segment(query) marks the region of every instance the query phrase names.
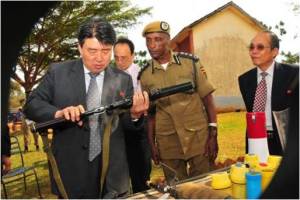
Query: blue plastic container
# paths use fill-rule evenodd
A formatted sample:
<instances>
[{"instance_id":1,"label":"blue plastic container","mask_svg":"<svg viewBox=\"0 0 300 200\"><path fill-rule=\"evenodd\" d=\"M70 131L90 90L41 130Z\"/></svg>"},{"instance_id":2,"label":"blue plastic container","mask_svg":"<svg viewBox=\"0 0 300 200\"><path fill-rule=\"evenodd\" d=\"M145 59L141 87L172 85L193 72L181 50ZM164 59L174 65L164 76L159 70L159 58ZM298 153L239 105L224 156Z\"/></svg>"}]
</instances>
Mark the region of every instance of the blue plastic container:
<instances>
[{"instance_id":1,"label":"blue plastic container","mask_svg":"<svg viewBox=\"0 0 300 200\"><path fill-rule=\"evenodd\" d=\"M250 172L246 173L246 197L249 199L258 199L260 197L262 190L262 183L261 185L262 180L262 176L260 172Z\"/></svg>"}]
</instances>

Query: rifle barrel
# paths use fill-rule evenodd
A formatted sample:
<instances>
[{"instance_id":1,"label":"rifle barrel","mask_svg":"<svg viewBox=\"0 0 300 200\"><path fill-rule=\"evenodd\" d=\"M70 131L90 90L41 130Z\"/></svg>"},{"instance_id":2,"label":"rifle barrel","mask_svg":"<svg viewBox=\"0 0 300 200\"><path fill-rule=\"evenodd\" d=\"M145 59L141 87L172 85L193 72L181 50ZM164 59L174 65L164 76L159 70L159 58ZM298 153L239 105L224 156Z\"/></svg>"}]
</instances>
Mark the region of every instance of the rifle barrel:
<instances>
[{"instance_id":1,"label":"rifle barrel","mask_svg":"<svg viewBox=\"0 0 300 200\"><path fill-rule=\"evenodd\" d=\"M152 91L149 95L149 100L152 101L156 100L160 98L172 95L177 93L184 92L185 92L194 88L194 86L192 82L188 82L180 84ZM81 114L80 118L84 118L93 114L107 112L107 111L111 111L118 108L128 108L132 106L132 97L128 97L116 102L106 106L97 108L94 109ZM58 118L50 120L45 122L39 123L33 123L31 127L31 131L35 133L36 132L47 130L48 128L52 128L59 124L63 123L67 121L66 119L62 117L63 118Z\"/></svg>"}]
</instances>

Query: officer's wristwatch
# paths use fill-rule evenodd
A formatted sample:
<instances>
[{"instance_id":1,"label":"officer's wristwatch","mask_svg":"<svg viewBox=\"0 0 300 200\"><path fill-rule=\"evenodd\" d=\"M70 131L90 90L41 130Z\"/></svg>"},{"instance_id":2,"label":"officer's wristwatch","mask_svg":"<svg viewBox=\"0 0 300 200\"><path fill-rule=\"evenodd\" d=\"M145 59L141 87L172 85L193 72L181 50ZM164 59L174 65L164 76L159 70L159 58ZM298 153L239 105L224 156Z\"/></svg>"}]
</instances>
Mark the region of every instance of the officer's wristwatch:
<instances>
[{"instance_id":1,"label":"officer's wristwatch","mask_svg":"<svg viewBox=\"0 0 300 200\"><path fill-rule=\"evenodd\" d=\"M209 128L209 132L210 136L216 137L217 135L217 123L210 123L208 124Z\"/></svg>"},{"instance_id":2,"label":"officer's wristwatch","mask_svg":"<svg viewBox=\"0 0 300 200\"><path fill-rule=\"evenodd\" d=\"M217 129L217 123L208 123L208 126L211 127L216 127Z\"/></svg>"}]
</instances>

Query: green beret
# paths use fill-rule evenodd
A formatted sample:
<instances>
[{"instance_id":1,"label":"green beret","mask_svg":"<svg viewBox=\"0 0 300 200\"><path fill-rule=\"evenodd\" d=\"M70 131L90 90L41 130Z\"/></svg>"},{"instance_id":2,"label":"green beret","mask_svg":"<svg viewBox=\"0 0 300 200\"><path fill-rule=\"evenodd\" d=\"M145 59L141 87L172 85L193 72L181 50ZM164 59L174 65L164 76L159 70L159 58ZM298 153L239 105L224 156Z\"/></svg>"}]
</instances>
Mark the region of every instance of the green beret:
<instances>
[{"instance_id":1,"label":"green beret","mask_svg":"<svg viewBox=\"0 0 300 200\"><path fill-rule=\"evenodd\" d=\"M168 23L163 21L156 21L152 22L146 25L142 33L142 35L144 38L147 33L160 32L165 33L169 35L170 35L170 27Z\"/></svg>"}]
</instances>

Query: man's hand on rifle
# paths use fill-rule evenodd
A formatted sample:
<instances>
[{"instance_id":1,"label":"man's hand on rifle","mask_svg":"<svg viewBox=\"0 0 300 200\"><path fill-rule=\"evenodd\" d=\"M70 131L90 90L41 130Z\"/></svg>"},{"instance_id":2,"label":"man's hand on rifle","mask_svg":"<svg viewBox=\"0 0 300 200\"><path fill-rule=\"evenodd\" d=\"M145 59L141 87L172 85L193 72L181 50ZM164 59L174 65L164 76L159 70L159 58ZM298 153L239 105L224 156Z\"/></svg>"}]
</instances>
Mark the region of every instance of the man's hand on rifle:
<instances>
[{"instance_id":1,"label":"man's hand on rifle","mask_svg":"<svg viewBox=\"0 0 300 200\"><path fill-rule=\"evenodd\" d=\"M147 112L149 107L149 98L148 93L144 91L144 92L137 91L136 93L135 91L133 98L133 102L132 106L130 110L132 120L133 119L138 119L144 114L146 116L147 116Z\"/></svg>"},{"instance_id":2,"label":"man's hand on rifle","mask_svg":"<svg viewBox=\"0 0 300 200\"><path fill-rule=\"evenodd\" d=\"M66 119L67 120L71 120L73 122L78 122L78 125L81 126L83 125L83 123L80 119L80 115L86 111L82 105L77 105L79 106L70 106L56 112L54 117L56 118L60 118L62 117Z\"/></svg>"}]
</instances>

